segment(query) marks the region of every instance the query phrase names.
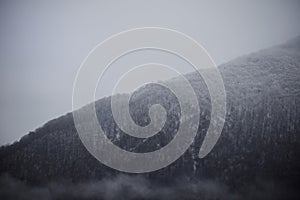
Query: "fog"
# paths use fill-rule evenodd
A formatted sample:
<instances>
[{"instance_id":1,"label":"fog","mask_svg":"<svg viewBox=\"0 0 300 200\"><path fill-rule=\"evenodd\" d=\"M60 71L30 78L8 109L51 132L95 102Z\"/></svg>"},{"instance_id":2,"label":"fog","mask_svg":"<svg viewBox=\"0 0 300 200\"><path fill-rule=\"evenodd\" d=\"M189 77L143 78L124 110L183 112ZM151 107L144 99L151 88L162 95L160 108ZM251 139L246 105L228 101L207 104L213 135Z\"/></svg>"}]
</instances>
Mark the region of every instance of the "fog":
<instances>
[{"instance_id":1,"label":"fog","mask_svg":"<svg viewBox=\"0 0 300 200\"><path fill-rule=\"evenodd\" d=\"M71 99L73 84L78 67L93 47L111 35L132 28L149 26L164 27L174 29L190 35L205 47L217 64L223 63L238 56L281 43L300 34L299 20L300 16L300 4L298 0L278 1L242 1L236 0L226 1L163 1L159 0L147 1L64 1L15 1L1 0L0 5L0 109L0 145L10 143L38 127L48 120L72 110ZM96 95L99 98L108 94L105 88ZM163 56L158 60L169 60ZM115 75L107 76L108 81ZM138 58L144 61L145 57ZM116 68L123 65L119 64Z\"/></svg>"},{"instance_id":2,"label":"fog","mask_svg":"<svg viewBox=\"0 0 300 200\"><path fill-rule=\"evenodd\" d=\"M297 192L275 181L265 181L259 180L254 183L240 188L237 192L230 189L225 185L214 180L207 180L193 181L184 179L184 178L175 180L173 184L167 186L154 184L147 179L141 176L135 176L119 175L115 177L98 181L91 181L83 183L72 183L67 181L53 182L43 186L31 186L6 174L0 177L0 199L6 199L21 200L34 199L46 200L55 199L99 199L108 200L153 199L161 200L162 199L179 200L184 199L195 200L193 199L202 200L250 200L254 199L259 200L265 200L270 199L274 200L281 199L296 199Z\"/></svg>"}]
</instances>

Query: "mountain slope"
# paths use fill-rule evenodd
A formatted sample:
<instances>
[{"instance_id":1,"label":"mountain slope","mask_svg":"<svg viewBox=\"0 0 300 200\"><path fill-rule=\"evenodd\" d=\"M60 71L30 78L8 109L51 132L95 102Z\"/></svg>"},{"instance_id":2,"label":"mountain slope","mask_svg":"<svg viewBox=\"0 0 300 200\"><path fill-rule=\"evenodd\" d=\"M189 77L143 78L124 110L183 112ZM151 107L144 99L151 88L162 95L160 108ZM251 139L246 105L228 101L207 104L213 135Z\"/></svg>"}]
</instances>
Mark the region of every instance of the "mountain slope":
<instances>
[{"instance_id":1,"label":"mountain slope","mask_svg":"<svg viewBox=\"0 0 300 200\"><path fill-rule=\"evenodd\" d=\"M186 75L196 92L201 110L200 124L195 142L183 156L171 165L163 169L142 175L152 180L167 183L177 177L187 177L191 179L216 179L230 187L235 188L252 182L257 179L278 180L296 187L300 178L300 100L300 37L281 45L244 56L220 66L219 69L223 78L227 95L227 111L226 120L222 134L218 142L210 154L202 160L197 157L201 144L209 124L210 114L210 100L207 88L203 80L194 73ZM66 115L50 121L42 127L31 133L12 145L1 147L0 152L0 174L7 173L14 177L35 184L64 179L79 182L90 180L96 180L122 173L109 168L102 164L90 155L80 141L74 126L72 114L68 113ZM168 115L166 124L160 133L147 140L137 139L124 134L116 125L112 117L110 106L110 98L99 99L96 103L97 114L103 129L109 138L116 144L129 151L138 152L152 151L167 144L174 136L179 125L180 109L175 96L168 90L156 84L150 84L134 92L130 103L131 113L136 123L142 125L149 123L147 112L149 105L159 103L165 107ZM169 81L177 81L176 78Z\"/></svg>"}]
</instances>

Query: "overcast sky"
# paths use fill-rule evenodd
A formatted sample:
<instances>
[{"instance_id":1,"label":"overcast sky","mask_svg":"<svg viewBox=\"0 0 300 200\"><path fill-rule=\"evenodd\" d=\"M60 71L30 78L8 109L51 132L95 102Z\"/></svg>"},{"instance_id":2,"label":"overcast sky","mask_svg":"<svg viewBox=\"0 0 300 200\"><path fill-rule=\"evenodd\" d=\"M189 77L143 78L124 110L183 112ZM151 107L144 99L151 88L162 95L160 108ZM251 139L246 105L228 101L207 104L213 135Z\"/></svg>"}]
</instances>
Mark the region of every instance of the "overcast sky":
<instances>
[{"instance_id":1,"label":"overcast sky","mask_svg":"<svg viewBox=\"0 0 300 200\"><path fill-rule=\"evenodd\" d=\"M106 1L28 1L0 0L0 139L0 145L12 142L51 119L67 112L71 111L72 87L77 70L83 60L93 47L111 35L132 28L150 26L166 27L180 31L189 35L203 45L217 64L225 62L238 56L281 43L300 34L299 22L300 18L300 1L278 0L265 1L261 0L243 1L239 0L231 1L165 1L161 0L141 1L123 1L115 2L110 0Z\"/></svg>"}]
</instances>

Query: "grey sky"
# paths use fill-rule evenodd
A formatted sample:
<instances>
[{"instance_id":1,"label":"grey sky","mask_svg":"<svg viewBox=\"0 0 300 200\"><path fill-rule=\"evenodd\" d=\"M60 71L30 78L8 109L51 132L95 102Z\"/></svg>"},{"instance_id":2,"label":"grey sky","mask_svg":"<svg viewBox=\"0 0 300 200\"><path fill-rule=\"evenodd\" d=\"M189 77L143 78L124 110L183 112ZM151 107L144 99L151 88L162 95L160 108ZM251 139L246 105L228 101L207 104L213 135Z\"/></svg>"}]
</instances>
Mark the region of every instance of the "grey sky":
<instances>
[{"instance_id":1,"label":"grey sky","mask_svg":"<svg viewBox=\"0 0 300 200\"><path fill-rule=\"evenodd\" d=\"M47 121L71 110L72 85L78 68L83 60L94 46L113 34L132 28L150 26L156 26L174 29L190 35L205 47L217 64L222 63L241 55L277 44L281 43L300 34L300 1L294 0L281 0L265 1L261 0L249 1L234 0L228 1L165 1L160 0L142 1L51 1L6 1L0 0L0 7L0 144L10 143L38 127Z\"/></svg>"}]
</instances>

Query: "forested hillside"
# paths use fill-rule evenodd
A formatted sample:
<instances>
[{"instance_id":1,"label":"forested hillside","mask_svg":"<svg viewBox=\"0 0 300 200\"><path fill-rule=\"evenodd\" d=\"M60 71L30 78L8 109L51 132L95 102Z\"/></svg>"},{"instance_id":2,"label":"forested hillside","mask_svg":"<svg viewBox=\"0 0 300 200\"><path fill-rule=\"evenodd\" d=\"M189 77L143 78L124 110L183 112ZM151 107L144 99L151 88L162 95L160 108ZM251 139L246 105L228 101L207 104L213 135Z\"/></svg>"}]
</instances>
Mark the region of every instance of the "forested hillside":
<instances>
[{"instance_id":1,"label":"forested hillside","mask_svg":"<svg viewBox=\"0 0 300 200\"><path fill-rule=\"evenodd\" d=\"M209 124L211 104L207 88L203 80L195 73L185 75L191 83L198 97L201 111L200 123L197 136L193 144L184 155L168 167L154 172L144 174L137 176L164 185L170 185L176 179L181 179L193 181L206 180L212 180L220 182L233 191L238 190L250 185L258 180L278 182L295 192L300 179L300 56L300 37L284 44L243 56L220 66L219 69L223 78L227 96L227 111L226 120L222 134L214 149L203 159L198 158L199 150ZM6 174L34 185L46 184L52 181L68 180L74 183L79 183L94 180L101 180L125 174L106 167L89 154L81 142L75 129L72 114L68 114L50 121L38 129L30 133L14 144L1 147L0 152L0 174ZM153 83L143 87L133 93L130 103L130 110L133 120L140 125L146 125L150 119L147 114L149 105L158 103L164 106L167 112L167 121L160 133L147 139L134 138L122 132L117 126L113 119L110 106L110 97L101 99L96 102L97 115L101 125L107 136L117 145L128 151L139 152L146 152L155 150L169 143L176 133L179 125L180 107L174 94L169 90L157 84ZM179 81L175 78L169 81Z\"/></svg>"}]
</instances>

